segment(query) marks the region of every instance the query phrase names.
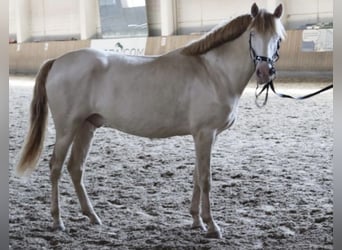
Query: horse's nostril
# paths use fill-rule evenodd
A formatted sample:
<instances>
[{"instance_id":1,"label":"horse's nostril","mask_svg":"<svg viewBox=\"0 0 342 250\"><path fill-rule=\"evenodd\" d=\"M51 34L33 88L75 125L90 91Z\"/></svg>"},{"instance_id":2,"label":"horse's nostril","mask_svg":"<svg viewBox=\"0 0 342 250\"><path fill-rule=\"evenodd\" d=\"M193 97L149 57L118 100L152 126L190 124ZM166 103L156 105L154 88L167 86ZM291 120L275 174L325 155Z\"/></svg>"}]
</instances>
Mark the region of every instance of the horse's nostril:
<instances>
[{"instance_id":1,"label":"horse's nostril","mask_svg":"<svg viewBox=\"0 0 342 250\"><path fill-rule=\"evenodd\" d=\"M258 68L256 73L258 77L261 77L261 72Z\"/></svg>"}]
</instances>

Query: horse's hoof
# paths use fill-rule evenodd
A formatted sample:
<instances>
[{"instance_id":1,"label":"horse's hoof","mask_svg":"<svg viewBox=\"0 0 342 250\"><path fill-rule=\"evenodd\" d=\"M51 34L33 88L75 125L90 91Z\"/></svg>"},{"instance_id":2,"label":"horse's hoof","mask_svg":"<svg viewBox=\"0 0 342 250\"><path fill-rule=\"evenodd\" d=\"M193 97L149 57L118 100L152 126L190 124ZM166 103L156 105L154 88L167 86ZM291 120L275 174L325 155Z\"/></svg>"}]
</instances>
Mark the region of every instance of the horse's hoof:
<instances>
[{"instance_id":1,"label":"horse's hoof","mask_svg":"<svg viewBox=\"0 0 342 250\"><path fill-rule=\"evenodd\" d=\"M205 232L208 230L206 228L201 217L198 218L194 218L193 223L191 227L191 229L199 229Z\"/></svg>"},{"instance_id":2,"label":"horse's hoof","mask_svg":"<svg viewBox=\"0 0 342 250\"><path fill-rule=\"evenodd\" d=\"M209 232L206 234L206 238L215 239L221 239L222 237L222 235L220 231L211 231L213 232Z\"/></svg>"},{"instance_id":3,"label":"horse's hoof","mask_svg":"<svg viewBox=\"0 0 342 250\"><path fill-rule=\"evenodd\" d=\"M194 223L191 227L191 229L196 230L198 229L202 231L206 232L207 230L203 223L195 223L197 224Z\"/></svg>"},{"instance_id":4,"label":"horse's hoof","mask_svg":"<svg viewBox=\"0 0 342 250\"><path fill-rule=\"evenodd\" d=\"M90 212L83 212L83 215L87 216L90 222L90 224L95 225L102 225L102 223L99 217L93 212L92 213Z\"/></svg>"},{"instance_id":5,"label":"horse's hoof","mask_svg":"<svg viewBox=\"0 0 342 250\"><path fill-rule=\"evenodd\" d=\"M65 231L65 227L63 223L54 223L52 227L52 231Z\"/></svg>"},{"instance_id":6,"label":"horse's hoof","mask_svg":"<svg viewBox=\"0 0 342 250\"><path fill-rule=\"evenodd\" d=\"M102 225L102 223L100 219L96 216L96 217L90 219L90 223L93 225Z\"/></svg>"}]
</instances>

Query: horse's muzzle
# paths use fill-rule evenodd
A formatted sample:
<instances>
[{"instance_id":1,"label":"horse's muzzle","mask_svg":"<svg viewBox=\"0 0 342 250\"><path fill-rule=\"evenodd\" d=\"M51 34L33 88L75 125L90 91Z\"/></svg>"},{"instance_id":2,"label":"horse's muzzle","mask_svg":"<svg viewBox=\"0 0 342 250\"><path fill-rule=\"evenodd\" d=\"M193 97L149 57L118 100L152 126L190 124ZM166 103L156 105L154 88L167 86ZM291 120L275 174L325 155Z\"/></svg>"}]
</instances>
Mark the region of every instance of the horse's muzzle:
<instances>
[{"instance_id":1,"label":"horse's muzzle","mask_svg":"<svg viewBox=\"0 0 342 250\"><path fill-rule=\"evenodd\" d=\"M265 84L269 82L275 78L276 71L273 65L270 63L266 61L262 61L258 63L256 67L256 73L257 83L260 84Z\"/></svg>"}]
</instances>

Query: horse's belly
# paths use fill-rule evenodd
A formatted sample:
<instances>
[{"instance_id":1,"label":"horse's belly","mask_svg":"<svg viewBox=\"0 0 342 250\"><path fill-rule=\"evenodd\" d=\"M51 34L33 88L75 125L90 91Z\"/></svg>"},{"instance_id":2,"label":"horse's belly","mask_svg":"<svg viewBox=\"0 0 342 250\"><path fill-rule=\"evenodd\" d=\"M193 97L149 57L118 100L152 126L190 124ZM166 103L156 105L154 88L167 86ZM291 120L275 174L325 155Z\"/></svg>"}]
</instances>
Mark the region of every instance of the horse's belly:
<instances>
[{"instance_id":1,"label":"horse's belly","mask_svg":"<svg viewBox=\"0 0 342 250\"><path fill-rule=\"evenodd\" d=\"M190 134L188 129L183 128L179 127L156 126L152 126L130 125L126 125L118 124L118 122L107 122L107 120L104 124L105 127L109 127L120 130L121 131L130 134L143 137L152 138L165 138L175 136L185 135Z\"/></svg>"},{"instance_id":2,"label":"horse's belly","mask_svg":"<svg viewBox=\"0 0 342 250\"><path fill-rule=\"evenodd\" d=\"M105 126L111 127L133 135L151 138L162 138L180 135L185 135L190 133L189 127L188 108L187 102L180 98L181 93L175 93L164 88L163 91L150 88L140 89L136 90L131 86L134 91L125 89L129 87L128 85L117 87L106 95L102 94L107 98L98 98L94 106L94 110L104 118Z\"/></svg>"},{"instance_id":3,"label":"horse's belly","mask_svg":"<svg viewBox=\"0 0 342 250\"><path fill-rule=\"evenodd\" d=\"M161 119L156 119L144 117L125 115L117 115L113 114L110 116L104 116L104 126L114 128L126 133L138 136L150 138L163 138L182 135L186 135L190 133L187 122L176 119L173 120L160 118Z\"/></svg>"}]
</instances>

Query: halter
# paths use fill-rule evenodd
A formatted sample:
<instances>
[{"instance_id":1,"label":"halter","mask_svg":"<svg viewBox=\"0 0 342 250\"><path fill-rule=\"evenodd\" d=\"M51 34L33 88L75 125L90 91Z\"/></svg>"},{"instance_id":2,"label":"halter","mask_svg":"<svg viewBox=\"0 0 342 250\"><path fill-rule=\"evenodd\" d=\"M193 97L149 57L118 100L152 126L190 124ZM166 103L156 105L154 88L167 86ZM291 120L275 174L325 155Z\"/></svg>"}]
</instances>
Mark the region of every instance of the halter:
<instances>
[{"instance_id":1,"label":"halter","mask_svg":"<svg viewBox=\"0 0 342 250\"><path fill-rule=\"evenodd\" d=\"M274 75L276 74L276 70L274 66L274 65L279 59L279 53L281 38L278 39L277 44L277 48L275 52L272 57L272 58L257 55L252 45L252 40L251 42L252 35L250 34L249 40L250 54L251 58L253 61L255 66L262 61L267 63L269 68L269 73L270 75ZM270 82L266 83L260 92L258 93L259 84L258 83L256 89L255 93L256 99L256 104L258 107L262 107L266 105L268 98L268 93L270 84L271 82L273 87L273 81L271 80ZM266 88L266 95L264 101L260 106L258 102L257 101L258 97L263 93Z\"/></svg>"},{"instance_id":2,"label":"halter","mask_svg":"<svg viewBox=\"0 0 342 250\"><path fill-rule=\"evenodd\" d=\"M332 88L333 88L333 84L331 84L324 88L312 93L302 96L298 97L294 97L286 94L277 93L274 87L273 80L270 80L268 83L264 84L263 88L258 93L259 85L258 83L255 92L256 99L255 101L256 105L260 108L266 105L268 98L269 87L277 96L284 98L288 98L292 99L301 100L306 99L323 92ZM272 59L267 57L262 56L258 56L252 46L251 37L252 36L250 33L249 41L250 51L250 55L254 63L255 67L259 63L263 61L267 63L270 71L270 75L275 75L276 71L274 66L275 62L277 62L279 58L279 53L281 38L278 39L277 44L277 48L273 56L272 55ZM262 104L261 105L257 102L258 98L266 89L266 93L265 98Z\"/></svg>"},{"instance_id":3,"label":"halter","mask_svg":"<svg viewBox=\"0 0 342 250\"><path fill-rule=\"evenodd\" d=\"M277 48L273 56L272 55L272 59L268 57L262 56L257 55L252 45L252 43L251 39L252 35L250 34L249 40L250 54L251 57L256 67L257 63L264 61L265 62L267 62L274 70L274 63L278 61L279 59L279 53L281 38L278 39L277 44ZM275 74L275 71L274 72Z\"/></svg>"}]
</instances>

